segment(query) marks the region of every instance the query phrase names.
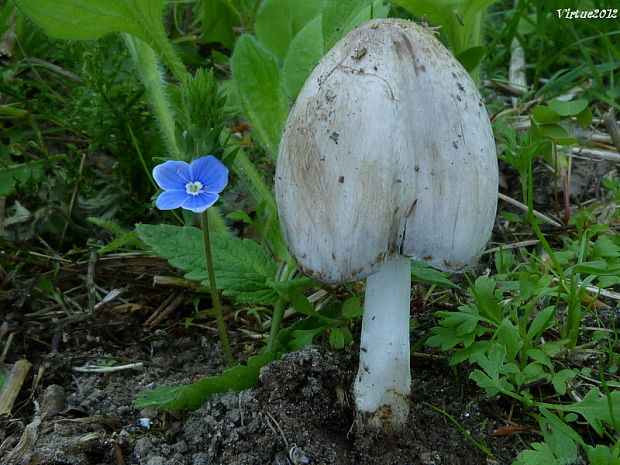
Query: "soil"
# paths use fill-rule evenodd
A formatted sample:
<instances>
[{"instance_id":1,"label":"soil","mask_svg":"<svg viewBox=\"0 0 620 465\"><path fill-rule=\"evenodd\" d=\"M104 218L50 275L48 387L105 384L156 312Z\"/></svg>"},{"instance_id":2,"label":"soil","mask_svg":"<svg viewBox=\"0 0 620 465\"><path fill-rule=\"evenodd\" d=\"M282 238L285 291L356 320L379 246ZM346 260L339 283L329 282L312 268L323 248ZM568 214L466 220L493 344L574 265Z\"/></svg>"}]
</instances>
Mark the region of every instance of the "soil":
<instances>
[{"instance_id":1,"label":"soil","mask_svg":"<svg viewBox=\"0 0 620 465\"><path fill-rule=\"evenodd\" d=\"M121 322L116 314L115 322L88 319L63 330L61 341L55 350L47 351L43 336L31 337L25 332L11 357L26 356L34 367L23 386L12 415L2 421L0 463L11 465L41 464L60 465L122 464L151 465L200 465L217 464L240 465L276 464L392 465L447 465L508 464L536 435L530 432L494 437L490 435L506 424L501 418L505 407L485 398L462 374L450 368L442 356L417 352L412 359L413 392L411 420L402 432L380 434L356 423L352 404L351 387L357 364L356 347L331 352L327 344L313 345L289 354L262 369L258 386L252 390L213 395L205 405L193 412L165 411L150 408L139 410L131 406L137 393L164 385L172 386L192 383L201 376L217 374L225 368L220 346L212 332L203 328L175 326L166 330L147 330L137 324L134 315ZM479 450L447 416L433 409L432 405L449 414L476 439L486 444L496 455L489 457ZM114 360L118 366L140 363L137 367L103 373L79 372L75 368L100 366ZM233 331L236 353L256 349L241 333Z\"/></svg>"},{"instance_id":2,"label":"soil","mask_svg":"<svg viewBox=\"0 0 620 465\"><path fill-rule=\"evenodd\" d=\"M198 410L191 412L133 408L135 395L159 386L179 386L195 382L199 377L220 374L226 366L211 318L197 318L192 325L184 325L186 318L196 316L192 302L196 290L177 286L174 282L153 287L153 276L171 276L175 273L165 261L141 253L110 255L77 261L57 256L44 249L23 258L15 245L5 244L9 261L21 270L10 284L7 272L0 297L0 348L0 369L7 374L18 360L27 359L33 367L17 389L17 398L9 413L0 418L0 464L5 465L323 465L476 465L511 464L519 452L542 438L531 419L505 398L486 398L462 370L448 366L446 357L419 344L412 355L412 416L403 431L380 434L356 423L351 388L357 367L357 346L334 352L323 339L263 368L256 389L215 395ZM241 361L260 350L266 326L248 311L226 308L235 353ZM609 167L604 163L582 162L573 166L583 183L571 187L573 197L597 197L599 183L591 182ZM433 313L444 309L414 297L412 307L418 324L411 337L414 344L435 324ZM545 199L552 197L551 180L537 192ZM504 169L507 186L518 186L510 169ZM490 255L486 255L478 274L492 267ZM484 444L493 454L485 454L472 440ZM95 373L92 369L108 365L112 371ZM40 289L48 276L51 287L44 292ZM515 242L507 238L500 238L500 242ZM504 203L499 209L512 209Z\"/></svg>"}]
</instances>

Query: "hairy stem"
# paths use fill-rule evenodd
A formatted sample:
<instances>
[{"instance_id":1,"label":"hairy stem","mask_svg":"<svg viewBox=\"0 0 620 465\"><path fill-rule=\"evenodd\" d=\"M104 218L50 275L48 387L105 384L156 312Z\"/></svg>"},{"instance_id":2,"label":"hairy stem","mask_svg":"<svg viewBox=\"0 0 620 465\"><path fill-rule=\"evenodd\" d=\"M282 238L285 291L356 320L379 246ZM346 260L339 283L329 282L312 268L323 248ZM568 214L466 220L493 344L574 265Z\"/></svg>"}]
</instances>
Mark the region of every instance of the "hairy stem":
<instances>
[{"instance_id":1,"label":"hairy stem","mask_svg":"<svg viewBox=\"0 0 620 465\"><path fill-rule=\"evenodd\" d=\"M165 89L165 85L157 60L155 53L151 47L141 40L128 34L123 34L124 39L128 49L134 60L141 79L145 87L150 104L160 128L166 147L174 158L178 160L183 159L176 142L175 131L175 122L174 118Z\"/></svg>"}]
</instances>

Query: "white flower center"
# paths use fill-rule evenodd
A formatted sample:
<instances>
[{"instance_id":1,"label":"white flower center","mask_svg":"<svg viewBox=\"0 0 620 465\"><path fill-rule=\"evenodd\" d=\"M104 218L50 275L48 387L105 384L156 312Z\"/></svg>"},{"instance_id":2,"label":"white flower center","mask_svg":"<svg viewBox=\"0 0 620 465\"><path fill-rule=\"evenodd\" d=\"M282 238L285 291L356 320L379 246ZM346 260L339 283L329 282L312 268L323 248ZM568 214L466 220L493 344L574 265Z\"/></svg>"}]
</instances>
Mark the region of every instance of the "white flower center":
<instances>
[{"instance_id":1,"label":"white flower center","mask_svg":"<svg viewBox=\"0 0 620 465\"><path fill-rule=\"evenodd\" d=\"M203 187L202 183L198 181L193 181L195 182L189 182L185 185L186 193L195 196L199 194Z\"/></svg>"}]
</instances>

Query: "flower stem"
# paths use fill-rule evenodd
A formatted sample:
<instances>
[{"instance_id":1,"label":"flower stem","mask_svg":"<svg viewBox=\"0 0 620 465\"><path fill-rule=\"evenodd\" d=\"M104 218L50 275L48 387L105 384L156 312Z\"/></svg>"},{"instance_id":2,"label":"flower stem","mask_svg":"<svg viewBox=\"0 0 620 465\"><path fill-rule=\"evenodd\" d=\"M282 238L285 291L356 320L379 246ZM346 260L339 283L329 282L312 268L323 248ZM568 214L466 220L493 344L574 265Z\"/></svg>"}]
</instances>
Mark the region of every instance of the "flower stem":
<instances>
[{"instance_id":1,"label":"flower stem","mask_svg":"<svg viewBox=\"0 0 620 465\"><path fill-rule=\"evenodd\" d=\"M228 335L224 321L222 309L218 291L216 281L211 250L209 231L209 227L207 209L201 215L201 222L203 233L205 258L206 258L212 302L215 310L217 327L219 335L223 348L227 363L231 367L235 365L235 361L230 344L228 340Z\"/></svg>"},{"instance_id":2,"label":"flower stem","mask_svg":"<svg viewBox=\"0 0 620 465\"><path fill-rule=\"evenodd\" d=\"M268 352L274 352L276 339L279 332L286 305L289 301L289 298L284 295L281 295L275 305L272 318L268 343L267 348ZM282 281L289 281L296 268L296 262L290 257L286 264L286 267L282 277Z\"/></svg>"}]
</instances>

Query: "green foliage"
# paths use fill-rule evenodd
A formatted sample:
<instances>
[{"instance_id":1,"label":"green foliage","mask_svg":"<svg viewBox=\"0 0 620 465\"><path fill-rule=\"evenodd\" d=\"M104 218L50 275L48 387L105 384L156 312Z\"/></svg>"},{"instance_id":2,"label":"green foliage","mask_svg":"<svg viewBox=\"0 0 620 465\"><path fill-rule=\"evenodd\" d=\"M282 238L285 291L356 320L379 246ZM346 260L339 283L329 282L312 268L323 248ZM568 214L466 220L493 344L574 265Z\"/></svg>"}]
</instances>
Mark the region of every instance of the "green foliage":
<instances>
[{"instance_id":1,"label":"green foliage","mask_svg":"<svg viewBox=\"0 0 620 465\"><path fill-rule=\"evenodd\" d=\"M269 304L275 303L279 295L275 285L277 268L268 253L255 242L247 239L240 239L233 236L212 233L211 236L214 265L218 288L226 296L233 297L236 301ZM151 247L155 253L169 260L172 265L184 271L186 278L201 281L205 287L208 283L206 263L204 256L202 231L193 227L181 227L169 225L136 225L136 230L141 240Z\"/></svg>"},{"instance_id":2,"label":"green foliage","mask_svg":"<svg viewBox=\"0 0 620 465\"><path fill-rule=\"evenodd\" d=\"M353 321L362 316L362 308L358 297L351 297L343 302L338 301L332 302L317 312L305 296L298 294L291 296L291 302L296 311L307 316L306 318L299 320L278 333L278 344L279 350L291 351L300 349L312 343L321 334L327 332L329 336L329 341L332 348L338 350L350 346L353 342L353 337L349 328Z\"/></svg>"},{"instance_id":3,"label":"green foliage","mask_svg":"<svg viewBox=\"0 0 620 465\"><path fill-rule=\"evenodd\" d=\"M29 184L43 181L46 178L42 167L57 162L66 158L66 155L59 155L23 163L12 163L8 154L4 157L0 157L0 197L4 197L14 192L18 185L25 186Z\"/></svg>"},{"instance_id":4,"label":"green foliage","mask_svg":"<svg viewBox=\"0 0 620 465\"><path fill-rule=\"evenodd\" d=\"M445 32L452 47L453 52L460 60L477 82L477 68L486 50L481 44L482 15L485 8L495 2L495 0L397 0L395 2L417 17L426 17L431 21L442 26L442 32Z\"/></svg>"},{"instance_id":5,"label":"green foliage","mask_svg":"<svg viewBox=\"0 0 620 465\"><path fill-rule=\"evenodd\" d=\"M242 36L237 42L231 61L232 74L240 105L256 137L272 158L276 157L280 138L289 110L289 99L294 101L312 69L323 55L345 34L357 25L374 17L385 17L389 11L382 1L359 0L351 1L340 0L300 2L289 0L268 0L263 2L257 14L256 25L257 38L249 35Z\"/></svg>"},{"instance_id":6,"label":"green foliage","mask_svg":"<svg viewBox=\"0 0 620 465\"><path fill-rule=\"evenodd\" d=\"M212 70L200 69L192 76L188 76L180 87L174 89L171 93L171 98L175 110L176 132L176 138L179 149L187 162L208 154L213 155L225 162L224 155L234 157L234 152L229 151L222 145L221 140L225 125L231 115L227 110L225 97L214 78Z\"/></svg>"},{"instance_id":7,"label":"green foliage","mask_svg":"<svg viewBox=\"0 0 620 465\"><path fill-rule=\"evenodd\" d=\"M259 41L280 61L284 60L294 38L323 8L327 0L313 0L302 2L295 0L264 0L257 13L255 25L256 35Z\"/></svg>"},{"instance_id":8,"label":"green foliage","mask_svg":"<svg viewBox=\"0 0 620 465\"><path fill-rule=\"evenodd\" d=\"M251 125L253 132L272 158L276 157L280 138L288 113L288 102L276 60L253 36L243 35L237 42L231 61L231 68L237 91L240 104Z\"/></svg>"},{"instance_id":9,"label":"green foliage","mask_svg":"<svg viewBox=\"0 0 620 465\"><path fill-rule=\"evenodd\" d=\"M129 33L148 42L151 34L155 31L162 30L161 21L164 0L99 0L95 3L87 0L14 0L18 7L26 16L52 36L67 39L81 40L94 39L111 32L119 31Z\"/></svg>"},{"instance_id":10,"label":"green foliage","mask_svg":"<svg viewBox=\"0 0 620 465\"><path fill-rule=\"evenodd\" d=\"M177 387L159 387L152 391L139 393L134 402L134 407L139 408L151 407L171 409L195 409L201 406L213 393L223 393L232 390L240 391L252 388L256 385L261 368L275 359L272 353L265 351L257 355L250 357L245 365L238 365L225 370L222 374L203 378L196 383L189 385Z\"/></svg>"}]
</instances>

